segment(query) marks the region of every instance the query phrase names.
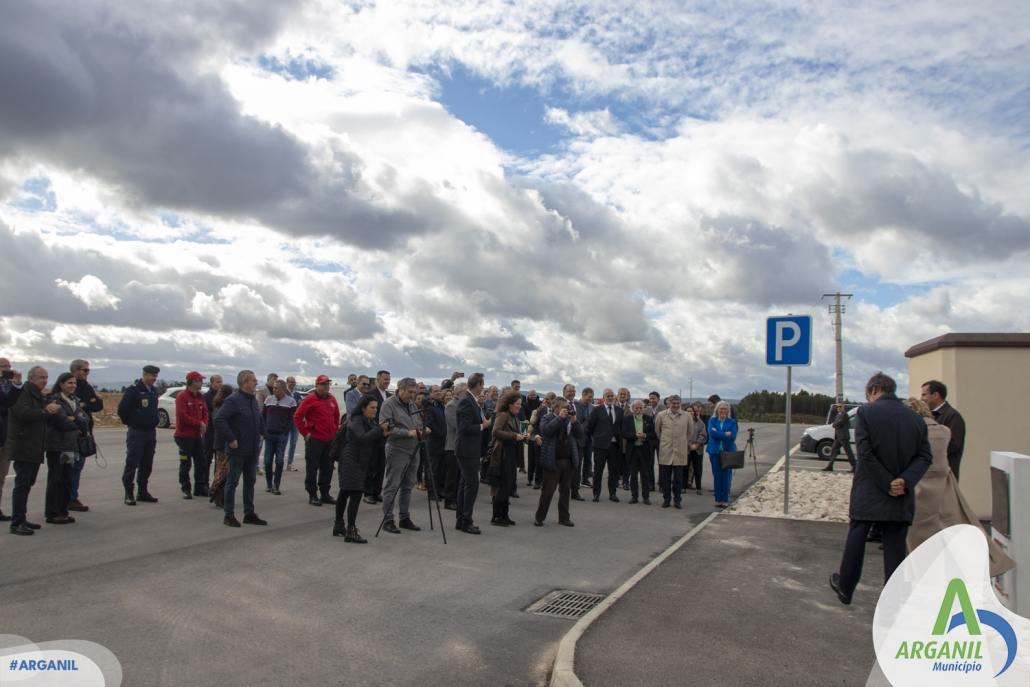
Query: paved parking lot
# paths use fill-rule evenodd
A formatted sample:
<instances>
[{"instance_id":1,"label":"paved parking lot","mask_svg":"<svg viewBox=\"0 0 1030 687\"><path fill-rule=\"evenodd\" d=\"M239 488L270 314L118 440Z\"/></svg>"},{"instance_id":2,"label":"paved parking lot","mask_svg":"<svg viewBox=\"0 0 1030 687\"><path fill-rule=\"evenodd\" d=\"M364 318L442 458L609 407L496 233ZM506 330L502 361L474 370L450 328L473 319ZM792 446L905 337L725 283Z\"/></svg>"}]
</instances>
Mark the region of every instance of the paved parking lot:
<instances>
[{"instance_id":1,"label":"paved parking lot","mask_svg":"<svg viewBox=\"0 0 1030 687\"><path fill-rule=\"evenodd\" d=\"M689 529L693 520L712 509L712 495L686 495L684 511L618 503L573 503L574 528L557 527L555 507L546 528L531 527L531 515L539 493L520 484L521 499L513 501L514 529L489 527L488 502L481 496L476 517L485 534L475 537L454 531L452 513L446 510L449 544L444 547L437 532L429 532L425 495L418 491L413 511L424 532L382 536L363 547L331 537L332 509L307 506L300 473L286 473L283 497L264 494L260 476L256 509L271 525L233 529L221 525L221 513L203 499L181 500L177 483L177 459L169 430L161 431L151 490L161 503L125 507L121 501L122 430L98 430L98 440L110 464L104 470L90 463L82 476L81 499L92 507L71 526L45 526L34 537L3 536L0 560L0 631L40 641L74 638L99 642L119 656L127 685L400 684L533 685L545 682L558 642L572 621L530 615L522 610L553 589L609 592ZM774 448L782 445L782 426L759 426L760 472L778 459ZM41 520L45 474L31 494L30 519ZM358 523L370 539L379 518L371 506L363 506ZM740 472L733 491L740 492L755 476L750 467Z\"/></svg>"}]
</instances>

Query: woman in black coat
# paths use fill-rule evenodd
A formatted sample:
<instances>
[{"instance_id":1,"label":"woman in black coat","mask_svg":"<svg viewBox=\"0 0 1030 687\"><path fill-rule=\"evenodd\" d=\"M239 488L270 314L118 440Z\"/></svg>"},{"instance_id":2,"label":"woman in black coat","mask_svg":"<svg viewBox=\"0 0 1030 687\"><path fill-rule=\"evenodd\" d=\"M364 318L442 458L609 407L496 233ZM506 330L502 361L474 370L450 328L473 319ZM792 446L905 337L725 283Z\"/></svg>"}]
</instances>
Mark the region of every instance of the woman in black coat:
<instances>
[{"instance_id":1,"label":"woman in black coat","mask_svg":"<svg viewBox=\"0 0 1030 687\"><path fill-rule=\"evenodd\" d=\"M72 470L78 456L78 437L88 431L88 420L84 412L80 409L78 399L75 395L77 380L69 371L59 376L51 391L48 401L59 406L58 411L50 417L50 422L47 428L45 457L48 469L45 505L46 522L50 524L69 524L75 522L68 509L71 497Z\"/></svg>"},{"instance_id":2,"label":"woman in black coat","mask_svg":"<svg viewBox=\"0 0 1030 687\"><path fill-rule=\"evenodd\" d=\"M508 392L498 404L492 427L492 451L488 469L488 482L491 487L493 510L492 525L508 526L517 524L509 516L509 503L516 476L516 468L522 454L522 447L529 437L527 433L520 432L518 417L522 404L522 397L516 392Z\"/></svg>"},{"instance_id":3,"label":"woman in black coat","mask_svg":"<svg viewBox=\"0 0 1030 687\"><path fill-rule=\"evenodd\" d=\"M386 432L387 423L376 425L375 420L378 409L378 401L374 396L366 395L359 401L348 422L342 423L331 448L333 459L339 462L340 489L336 504L336 517L332 536L344 536L344 542L367 543L356 526L356 517L362 498L367 471ZM343 518L346 510L346 526Z\"/></svg>"}]
</instances>

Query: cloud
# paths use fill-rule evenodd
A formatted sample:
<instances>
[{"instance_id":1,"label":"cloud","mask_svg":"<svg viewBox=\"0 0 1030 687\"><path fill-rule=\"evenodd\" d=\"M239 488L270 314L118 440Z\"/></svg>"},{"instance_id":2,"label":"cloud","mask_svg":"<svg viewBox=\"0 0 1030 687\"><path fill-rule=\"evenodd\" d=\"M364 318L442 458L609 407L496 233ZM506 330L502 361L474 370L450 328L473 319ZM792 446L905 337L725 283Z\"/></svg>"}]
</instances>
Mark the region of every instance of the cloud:
<instances>
[{"instance_id":1,"label":"cloud","mask_svg":"<svg viewBox=\"0 0 1030 687\"><path fill-rule=\"evenodd\" d=\"M116 310L121 299L111 294L104 282L92 274L87 274L77 282L71 282L61 279L56 279L55 282L58 286L69 290L91 310L109 309Z\"/></svg>"}]
</instances>

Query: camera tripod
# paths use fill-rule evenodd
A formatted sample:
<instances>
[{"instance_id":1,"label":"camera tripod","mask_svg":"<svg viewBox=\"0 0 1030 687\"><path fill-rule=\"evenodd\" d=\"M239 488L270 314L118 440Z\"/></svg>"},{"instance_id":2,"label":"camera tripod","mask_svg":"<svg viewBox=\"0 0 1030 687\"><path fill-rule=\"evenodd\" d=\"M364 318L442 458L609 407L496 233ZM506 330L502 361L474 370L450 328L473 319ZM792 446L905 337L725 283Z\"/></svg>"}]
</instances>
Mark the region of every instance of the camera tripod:
<instances>
[{"instance_id":1,"label":"camera tripod","mask_svg":"<svg viewBox=\"0 0 1030 687\"><path fill-rule=\"evenodd\" d=\"M443 542L447 544L445 527L443 523L439 500L440 494L436 487L431 461L426 470L429 476L430 487L426 490L429 515L430 529L434 530L433 512L434 494L437 498L436 501L437 519L440 525ZM415 457L426 443L422 431L418 431L418 440L414 450L407 460L400 479L400 484L403 485ZM383 516L374 536L378 537L385 523L392 515L390 516Z\"/></svg>"},{"instance_id":2,"label":"camera tripod","mask_svg":"<svg viewBox=\"0 0 1030 687\"><path fill-rule=\"evenodd\" d=\"M754 428L748 428L748 438L746 444L746 451L745 460L750 459L754 467L756 480L757 480L759 475L757 465L756 446L754 436Z\"/></svg>"}]
</instances>

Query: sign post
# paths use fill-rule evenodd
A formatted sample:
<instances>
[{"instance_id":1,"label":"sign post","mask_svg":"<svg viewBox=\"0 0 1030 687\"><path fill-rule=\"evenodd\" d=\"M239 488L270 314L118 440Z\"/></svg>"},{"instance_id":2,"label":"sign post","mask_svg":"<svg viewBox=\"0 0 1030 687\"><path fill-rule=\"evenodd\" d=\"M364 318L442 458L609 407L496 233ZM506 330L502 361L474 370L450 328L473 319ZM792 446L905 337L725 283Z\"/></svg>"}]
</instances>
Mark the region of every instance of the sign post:
<instances>
[{"instance_id":1,"label":"sign post","mask_svg":"<svg viewBox=\"0 0 1030 687\"><path fill-rule=\"evenodd\" d=\"M812 316L796 316L790 315L781 317L768 317L767 322L767 338L766 361L769 366L786 367L785 436L784 475L784 514L789 513L790 442L791 424L792 366L807 366L811 364L812 337Z\"/></svg>"}]
</instances>

